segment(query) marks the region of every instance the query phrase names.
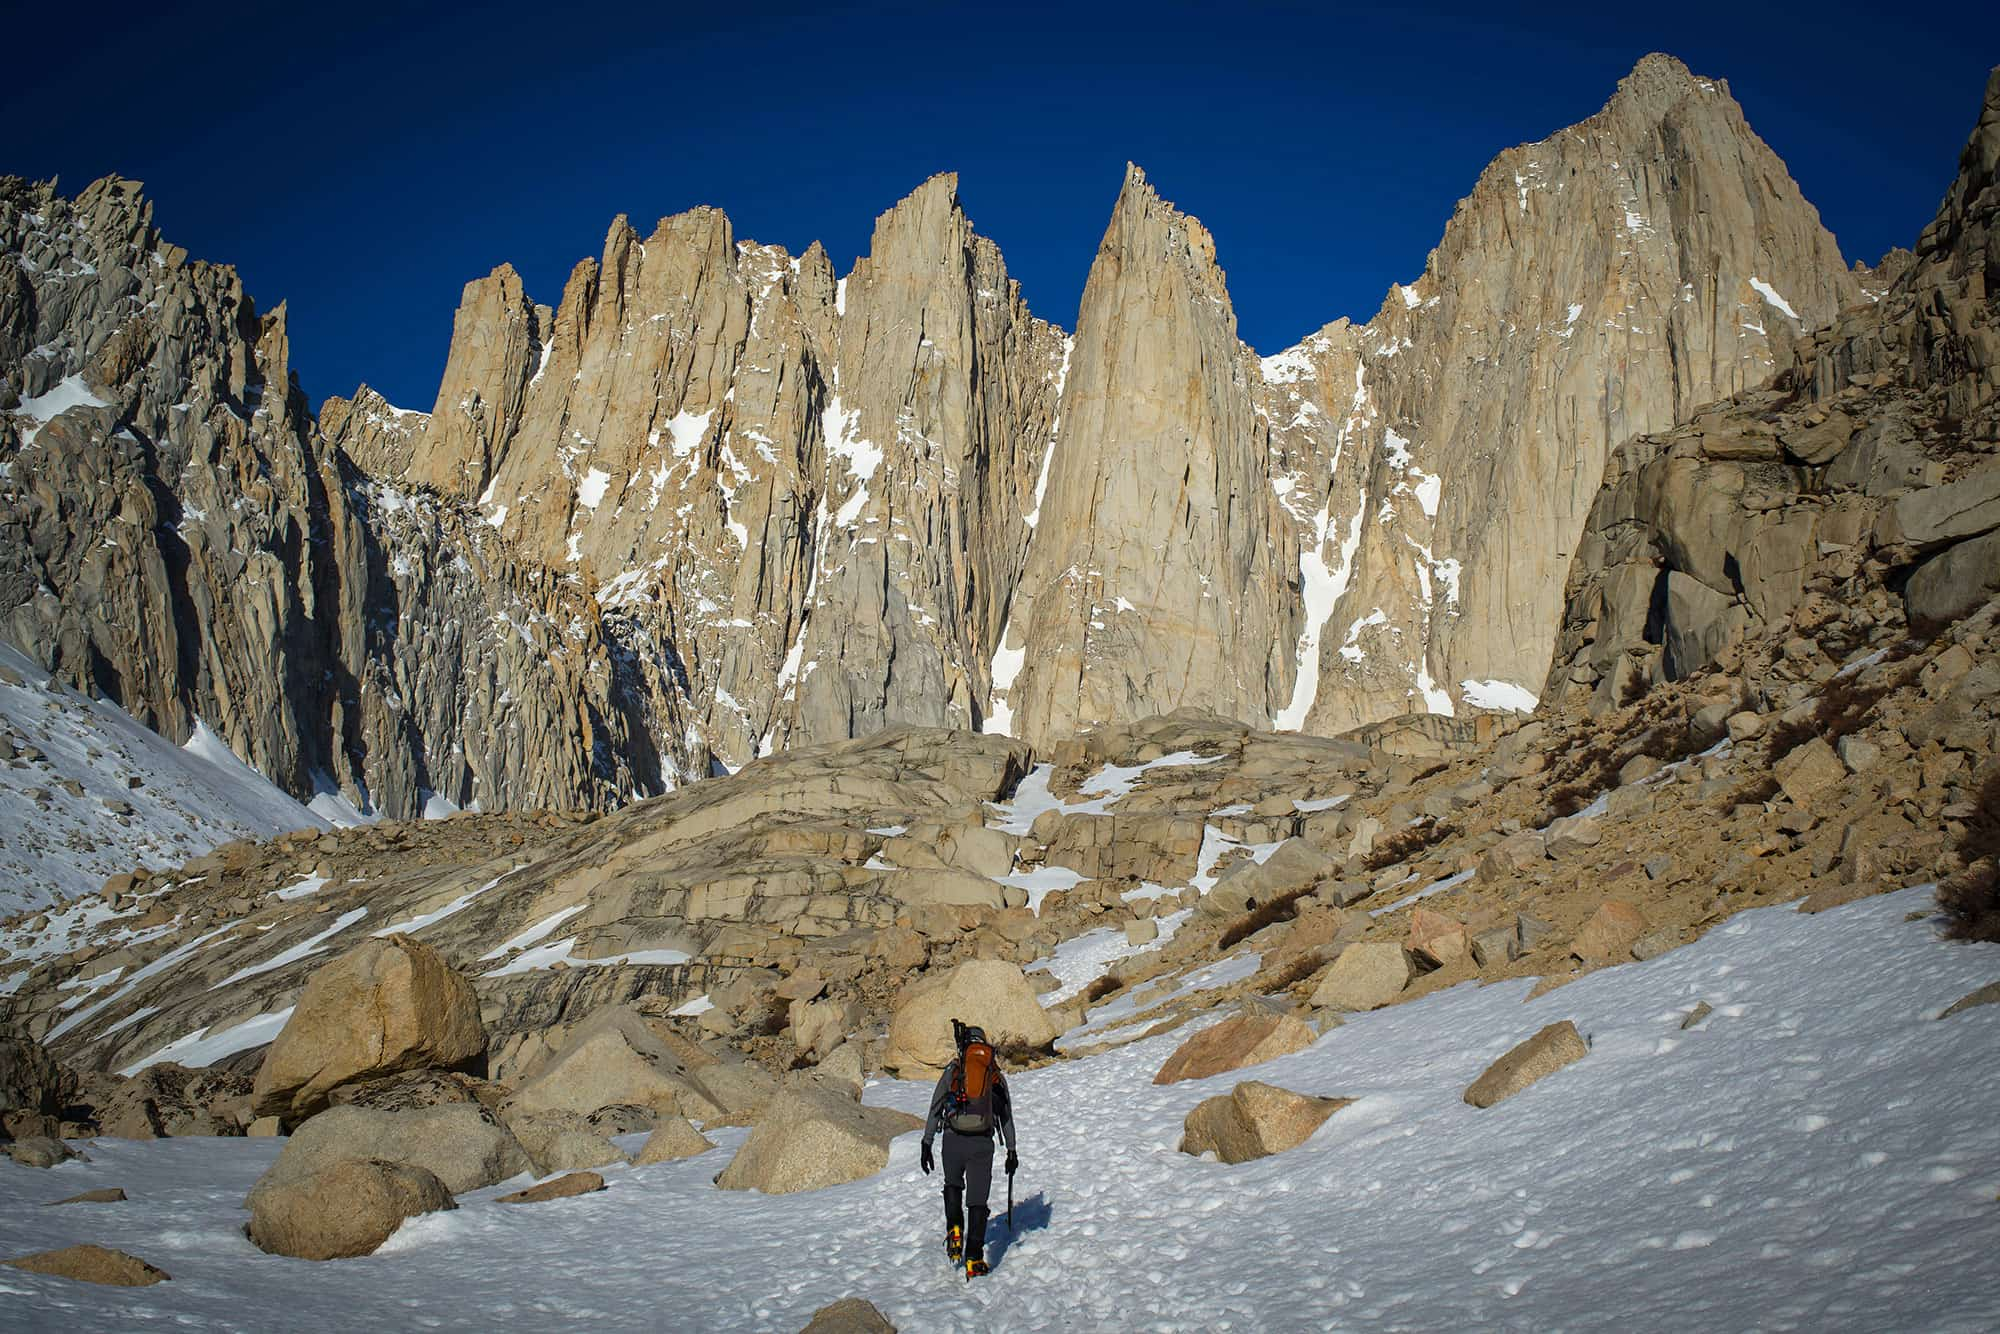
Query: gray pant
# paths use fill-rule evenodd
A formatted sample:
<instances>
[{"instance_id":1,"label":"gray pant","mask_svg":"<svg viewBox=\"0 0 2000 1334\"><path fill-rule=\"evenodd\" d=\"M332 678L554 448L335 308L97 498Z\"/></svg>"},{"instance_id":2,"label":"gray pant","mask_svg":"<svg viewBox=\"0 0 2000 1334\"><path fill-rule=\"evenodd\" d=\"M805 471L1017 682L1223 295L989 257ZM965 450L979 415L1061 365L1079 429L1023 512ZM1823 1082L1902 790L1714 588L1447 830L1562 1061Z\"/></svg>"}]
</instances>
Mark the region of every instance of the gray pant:
<instances>
[{"instance_id":1,"label":"gray pant","mask_svg":"<svg viewBox=\"0 0 2000 1334\"><path fill-rule=\"evenodd\" d=\"M995 1147L992 1135L965 1135L948 1128L943 1131L943 1173L948 1219L957 1222L955 1205L961 1200L970 1207L985 1210L991 1187Z\"/></svg>"}]
</instances>

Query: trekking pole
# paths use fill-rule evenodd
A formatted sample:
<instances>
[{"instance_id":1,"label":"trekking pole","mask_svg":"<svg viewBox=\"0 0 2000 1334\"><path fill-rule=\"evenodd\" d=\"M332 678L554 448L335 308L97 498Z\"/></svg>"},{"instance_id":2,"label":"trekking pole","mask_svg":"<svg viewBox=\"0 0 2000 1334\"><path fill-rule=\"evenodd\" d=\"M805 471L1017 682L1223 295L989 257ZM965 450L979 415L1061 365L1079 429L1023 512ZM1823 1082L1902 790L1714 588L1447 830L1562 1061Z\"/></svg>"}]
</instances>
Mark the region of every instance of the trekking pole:
<instances>
[{"instance_id":1,"label":"trekking pole","mask_svg":"<svg viewBox=\"0 0 2000 1334\"><path fill-rule=\"evenodd\" d=\"M1014 1203L1014 1172L1010 1169L1007 1174L1008 1201L1007 1224L1009 1238L1013 1238L1012 1221L1011 1215Z\"/></svg>"}]
</instances>

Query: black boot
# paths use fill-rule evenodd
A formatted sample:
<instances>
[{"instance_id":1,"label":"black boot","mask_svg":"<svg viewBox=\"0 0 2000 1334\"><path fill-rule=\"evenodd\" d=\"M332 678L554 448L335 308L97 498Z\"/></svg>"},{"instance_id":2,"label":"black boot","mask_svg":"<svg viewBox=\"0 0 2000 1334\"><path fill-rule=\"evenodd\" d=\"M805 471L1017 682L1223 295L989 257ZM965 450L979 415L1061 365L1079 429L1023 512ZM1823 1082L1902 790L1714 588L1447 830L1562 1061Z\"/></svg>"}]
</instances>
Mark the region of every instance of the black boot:
<instances>
[{"instance_id":1,"label":"black boot","mask_svg":"<svg viewBox=\"0 0 2000 1334\"><path fill-rule=\"evenodd\" d=\"M989 1212L986 1206L973 1206L969 1212L964 1254L967 1279L987 1274L990 1270L983 1256L984 1241Z\"/></svg>"},{"instance_id":2,"label":"black boot","mask_svg":"<svg viewBox=\"0 0 2000 1334\"><path fill-rule=\"evenodd\" d=\"M946 1254L951 1261L956 1262L963 1256L964 1220L962 1204L963 1187L946 1186L943 1191L946 1222Z\"/></svg>"}]
</instances>

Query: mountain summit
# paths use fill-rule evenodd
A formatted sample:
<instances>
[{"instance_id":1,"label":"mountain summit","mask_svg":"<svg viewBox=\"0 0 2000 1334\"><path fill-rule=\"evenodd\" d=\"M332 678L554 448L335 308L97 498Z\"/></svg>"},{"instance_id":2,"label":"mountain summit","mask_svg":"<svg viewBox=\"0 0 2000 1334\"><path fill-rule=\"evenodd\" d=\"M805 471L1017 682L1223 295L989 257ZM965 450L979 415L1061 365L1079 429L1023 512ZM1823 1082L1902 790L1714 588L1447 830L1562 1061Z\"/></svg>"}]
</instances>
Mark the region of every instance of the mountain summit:
<instances>
[{"instance_id":1,"label":"mountain summit","mask_svg":"<svg viewBox=\"0 0 2000 1334\"><path fill-rule=\"evenodd\" d=\"M1342 322L1262 359L1240 341L1212 236L1128 166L1071 335L1030 313L996 246L973 230L950 174L931 178L877 220L869 251L843 279L817 244L800 256L746 240L712 207L665 218L644 238L621 216L548 307L506 265L465 287L437 400L426 414L361 389L310 419L292 380L283 309L261 316L230 270L192 262L160 237L134 184L102 181L72 201L18 179L0 189L0 246L17 259L0 299L0 363L27 415L12 416L10 636L179 741L201 720L294 794L336 790L362 810L613 804L787 747L916 723L1009 732L1043 745L1083 728L1184 707L1321 735L1409 713L1529 707L1553 651L1571 550L1611 448L1769 375L1793 340L1864 295L1811 208L1720 83L1649 55L1590 120L1499 156L1460 204L1418 279L1393 288L1368 324Z\"/></svg>"}]
</instances>

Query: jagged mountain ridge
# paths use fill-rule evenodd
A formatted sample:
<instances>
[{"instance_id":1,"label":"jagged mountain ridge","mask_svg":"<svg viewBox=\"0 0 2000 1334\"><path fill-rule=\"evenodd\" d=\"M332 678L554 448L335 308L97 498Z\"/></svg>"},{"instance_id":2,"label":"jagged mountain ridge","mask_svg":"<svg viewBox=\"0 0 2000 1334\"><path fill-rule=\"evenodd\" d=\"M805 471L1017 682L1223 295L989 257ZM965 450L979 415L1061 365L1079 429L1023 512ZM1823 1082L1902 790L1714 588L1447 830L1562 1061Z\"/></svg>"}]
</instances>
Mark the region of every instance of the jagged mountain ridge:
<instances>
[{"instance_id":1,"label":"jagged mountain ridge","mask_svg":"<svg viewBox=\"0 0 2000 1334\"><path fill-rule=\"evenodd\" d=\"M1861 294L1811 210L1720 86L1649 56L1596 118L1498 160L1459 210L1420 281L1393 291L1369 326L1337 322L1297 347L1261 360L1239 340L1211 238L1129 171L1072 337L1029 313L994 244L971 230L950 177L935 178L879 219L869 256L838 280L826 256L740 242L717 209L669 217L643 241L621 217L552 307L534 305L509 267L468 285L434 411L403 413L365 390L285 429L281 449L340 479L311 514L344 598L300 598L312 636L350 681L294 684L275 708L210 720L222 735L297 790L326 779L392 813L413 814L437 793L454 804L606 804L784 746L910 723L1010 730L1043 744L1083 726L1190 705L1324 733L1416 709L1451 711L1465 681L1537 682L1554 639L1566 557L1544 535L1579 527L1608 447L1769 372L1782 320L1815 325ZM148 682L135 713L183 726L188 688ZM71 680L105 679L73 631L51 664ZM300 739L275 746L263 735L274 710ZM189 598L157 592L153 619Z\"/></svg>"},{"instance_id":2,"label":"jagged mountain ridge","mask_svg":"<svg viewBox=\"0 0 2000 1334\"><path fill-rule=\"evenodd\" d=\"M386 487L358 472L324 440L290 371L285 307L260 314L231 269L192 260L160 236L136 184L107 178L67 201L52 186L0 180L0 280L0 465L0 589L8 638L68 684L109 698L178 744L205 721L239 755L297 797L338 790L363 808L414 816L435 800L496 806L600 804L658 779L649 735L631 726L613 689L619 671L584 599L545 573L519 564L454 509Z\"/></svg>"}]
</instances>

